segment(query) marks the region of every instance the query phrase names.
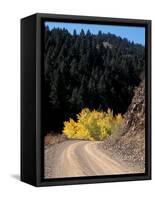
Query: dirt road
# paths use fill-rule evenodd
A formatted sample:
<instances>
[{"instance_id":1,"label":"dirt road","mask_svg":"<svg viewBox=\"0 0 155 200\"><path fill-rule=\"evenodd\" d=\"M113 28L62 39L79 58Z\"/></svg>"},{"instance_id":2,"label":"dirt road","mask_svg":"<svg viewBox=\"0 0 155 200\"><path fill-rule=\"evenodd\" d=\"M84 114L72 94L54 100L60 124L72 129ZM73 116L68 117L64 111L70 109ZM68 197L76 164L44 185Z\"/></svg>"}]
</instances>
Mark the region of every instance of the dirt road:
<instances>
[{"instance_id":1,"label":"dirt road","mask_svg":"<svg viewBox=\"0 0 155 200\"><path fill-rule=\"evenodd\" d=\"M116 158L115 160L109 156L103 151L102 152L100 148L98 148L99 142L82 141L74 140L70 140L54 145L45 150L45 178L51 178L70 177L85 176L104 175L119 174L136 173L135 169L130 168L126 163L124 163Z\"/></svg>"}]
</instances>

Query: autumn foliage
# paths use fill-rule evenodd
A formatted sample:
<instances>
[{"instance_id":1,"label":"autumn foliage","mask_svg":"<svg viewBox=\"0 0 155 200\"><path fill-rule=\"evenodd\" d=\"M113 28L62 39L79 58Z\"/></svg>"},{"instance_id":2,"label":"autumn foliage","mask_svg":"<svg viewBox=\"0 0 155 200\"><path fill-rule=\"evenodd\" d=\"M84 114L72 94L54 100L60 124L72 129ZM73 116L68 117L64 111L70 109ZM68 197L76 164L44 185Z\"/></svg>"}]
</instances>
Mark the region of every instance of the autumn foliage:
<instances>
[{"instance_id":1,"label":"autumn foliage","mask_svg":"<svg viewBox=\"0 0 155 200\"><path fill-rule=\"evenodd\" d=\"M95 140L103 140L109 136L112 132L112 130L122 123L123 119L122 115L120 114L114 116L112 111L109 109L108 108L107 112L100 112L95 110L91 111L87 108L85 108L78 114L77 115L77 121L70 119L69 121L65 121L64 123L64 127L63 132L67 137L68 138L76 139Z\"/></svg>"}]
</instances>

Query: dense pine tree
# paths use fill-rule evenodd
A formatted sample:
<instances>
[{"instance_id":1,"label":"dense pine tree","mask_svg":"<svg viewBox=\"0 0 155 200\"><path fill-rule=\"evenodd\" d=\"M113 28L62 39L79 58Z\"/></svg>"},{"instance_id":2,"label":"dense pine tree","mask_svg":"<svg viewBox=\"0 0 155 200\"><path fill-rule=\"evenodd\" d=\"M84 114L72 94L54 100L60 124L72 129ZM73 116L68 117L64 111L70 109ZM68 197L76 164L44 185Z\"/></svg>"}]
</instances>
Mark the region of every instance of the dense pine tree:
<instances>
[{"instance_id":1,"label":"dense pine tree","mask_svg":"<svg viewBox=\"0 0 155 200\"><path fill-rule=\"evenodd\" d=\"M99 31L97 35L92 34L89 30L85 33L83 29L78 35L75 29L72 35L65 29L57 29L55 28L50 31L47 26L45 30L44 55L45 82L44 86L45 120L46 130L51 130L52 128L56 131L62 130L63 122L71 117L75 118L76 114L82 110L80 109L87 107L91 109L96 109L105 111L110 108L116 113L125 113L130 103L133 96L133 88L139 84L141 75L143 73L145 64L145 48L141 45L133 43L109 33L105 34Z\"/></svg>"}]
</instances>

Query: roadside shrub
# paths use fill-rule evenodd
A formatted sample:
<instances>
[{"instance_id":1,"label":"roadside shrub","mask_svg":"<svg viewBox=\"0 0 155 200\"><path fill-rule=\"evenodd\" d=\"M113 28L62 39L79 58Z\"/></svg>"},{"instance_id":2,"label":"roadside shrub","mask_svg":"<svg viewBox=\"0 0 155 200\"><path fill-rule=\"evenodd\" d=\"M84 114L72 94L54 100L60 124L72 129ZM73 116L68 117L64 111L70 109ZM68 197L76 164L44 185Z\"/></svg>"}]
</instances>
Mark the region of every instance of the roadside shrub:
<instances>
[{"instance_id":1,"label":"roadside shrub","mask_svg":"<svg viewBox=\"0 0 155 200\"><path fill-rule=\"evenodd\" d=\"M71 119L68 121L64 122L64 126L63 133L69 138L76 139L95 140L103 140L109 136L112 132L113 129L119 126L119 124L121 124L123 120L123 118L121 114L114 116L112 110L108 109L107 112L100 112L95 110L91 111L87 108L85 108L78 114L77 115L77 121L75 121L72 119Z\"/></svg>"}]
</instances>

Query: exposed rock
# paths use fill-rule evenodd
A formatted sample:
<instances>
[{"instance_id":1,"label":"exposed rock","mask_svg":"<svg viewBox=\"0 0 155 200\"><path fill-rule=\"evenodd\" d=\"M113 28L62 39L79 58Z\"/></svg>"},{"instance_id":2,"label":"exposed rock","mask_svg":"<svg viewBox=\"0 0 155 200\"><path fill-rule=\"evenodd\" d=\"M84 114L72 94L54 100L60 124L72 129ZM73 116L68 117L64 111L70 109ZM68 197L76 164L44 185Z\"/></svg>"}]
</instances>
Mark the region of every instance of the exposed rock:
<instances>
[{"instance_id":1,"label":"exposed rock","mask_svg":"<svg viewBox=\"0 0 155 200\"><path fill-rule=\"evenodd\" d=\"M146 82L142 81L139 87L135 89L135 94L126 114L125 113L125 118L123 130L124 133L129 133L130 131L131 128L132 130L133 131L137 131L139 132L135 132L138 134L142 132L143 129L144 131L145 125L145 83ZM131 134L134 134L134 132L131 132ZM135 128L134 130L132 129Z\"/></svg>"},{"instance_id":2,"label":"exposed rock","mask_svg":"<svg viewBox=\"0 0 155 200\"><path fill-rule=\"evenodd\" d=\"M122 135L116 145L120 147L120 150L124 156L129 153L130 157L129 161L136 162L140 163L144 168L145 154L145 81L142 81L140 85L135 90L135 94L130 105L126 114L125 113L125 118L124 123L121 129L122 131ZM124 151L122 150L124 147Z\"/></svg>"},{"instance_id":3,"label":"exposed rock","mask_svg":"<svg viewBox=\"0 0 155 200\"><path fill-rule=\"evenodd\" d=\"M106 48L110 48L110 49L114 46L108 42L103 42L103 46Z\"/></svg>"},{"instance_id":4,"label":"exposed rock","mask_svg":"<svg viewBox=\"0 0 155 200\"><path fill-rule=\"evenodd\" d=\"M115 155L119 155L120 158L134 166L135 165L139 167L144 171L145 169L145 82L144 80L140 83L139 87L135 88L135 94L129 107L128 110L124 116L124 122L122 126L117 130L104 142L103 143L102 147L108 151L112 148L111 153Z\"/></svg>"}]
</instances>

